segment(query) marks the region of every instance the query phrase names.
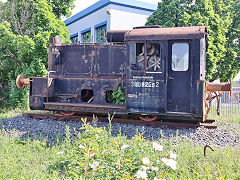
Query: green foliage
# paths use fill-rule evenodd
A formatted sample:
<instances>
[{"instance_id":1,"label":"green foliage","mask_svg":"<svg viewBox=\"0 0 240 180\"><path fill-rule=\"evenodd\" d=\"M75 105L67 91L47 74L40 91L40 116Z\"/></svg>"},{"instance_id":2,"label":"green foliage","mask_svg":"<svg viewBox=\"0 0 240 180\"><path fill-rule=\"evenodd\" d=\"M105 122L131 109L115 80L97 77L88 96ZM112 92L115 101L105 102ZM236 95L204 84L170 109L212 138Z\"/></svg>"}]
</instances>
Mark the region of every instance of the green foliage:
<instances>
[{"instance_id":1,"label":"green foliage","mask_svg":"<svg viewBox=\"0 0 240 180\"><path fill-rule=\"evenodd\" d=\"M4 4L4 8L1 12L4 18L0 22L0 85L3 86L9 85L9 104L13 107L27 107L27 89L18 90L14 82L18 74L22 74L26 77L39 76L46 76L47 74L48 51L49 43L49 38L58 35L62 36L63 42L68 41L69 33L66 27L62 21L56 18L47 0L31 1L33 0L9 0Z\"/></svg>"},{"instance_id":2,"label":"green foliage","mask_svg":"<svg viewBox=\"0 0 240 180\"><path fill-rule=\"evenodd\" d=\"M121 85L119 85L117 89L118 90L108 91L107 92L107 102L115 104L125 104L125 91Z\"/></svg>"},{"instance_id":3,"label":"green foliage","mask_svg":"<svg viewBox=\"0 0 240 180\"><path fill-rule=\"evenodd\" d=\"M227 1L219 0L199 0L195 1L189 0L163 0L158 4L158 8L148 19L146 25L159 25L163 27L176 27L180 26L205 25L210 33L208 36L208 45L207 60L206 65L207 79L212 80L219 78L222 81L226 81L229 79L234 77L240 69L239 48L239 31L240 23L239 18L240 1L226 0ZM238 40L238 43L235 42Z\"/></svg>"},{"instance_id":4,"label":"green foliage","mask_svg":"<svg viewBox=\"0 0 240 180\"><path fill-rule=\"evenodd\" d=\"M59 19L62 17L60 16L65 16L70 17L71 15L71 10L75 7L74 2L74 0L60 0L62 1L56 0L48 0L48 1L52 7L53 9L53 11L57 18Z\"/></svg>"},{"instance_id":5,"label":"green foliage","mask_svg":"<svg viewBox=\"0 0 240 180\"><path fill-rule=\"evenodd\" d=\"M1 83L9 85L9 95L10 105L14 107L20 106L24 107L27 102L26 94L27 96L27 90L25 89L20 90L16 88L15 81L17 75L22 74L27 77L33 76L46 75L47 49L43 46L48 46L49 33L37 34L33 39L27 36L15 35L12 31L9 23L5 22L0 24L0 31L1 35L0 44L0 57L1 67L0 65Z\"/></svg>"}]
</instances>

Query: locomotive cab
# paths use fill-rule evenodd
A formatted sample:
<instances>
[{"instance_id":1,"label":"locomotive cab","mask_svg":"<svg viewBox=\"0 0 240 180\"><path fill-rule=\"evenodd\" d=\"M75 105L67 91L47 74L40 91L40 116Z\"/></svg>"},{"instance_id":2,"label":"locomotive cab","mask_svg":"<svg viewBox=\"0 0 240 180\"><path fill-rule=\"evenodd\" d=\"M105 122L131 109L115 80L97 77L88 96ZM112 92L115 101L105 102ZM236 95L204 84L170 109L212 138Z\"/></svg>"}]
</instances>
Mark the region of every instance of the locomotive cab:
<instances>
[{"instance_id":1,"label":"locomotive cab","mask_svg":"<svg viewBox=\"0 0 240 180\"><path fill-rule=\"evenodd\" d=\"M127 33L125 37L128 47L129 61L127 74L126 101L126 105L130 112L142 114L152 114L181 119L184 118L194 119L203 117L203 99L203 85L205 78L205 65L206 43L205 37L206 27L193 27L163 28L155 27L153 28L137 28Z\"/></svg>"}]
</instances>

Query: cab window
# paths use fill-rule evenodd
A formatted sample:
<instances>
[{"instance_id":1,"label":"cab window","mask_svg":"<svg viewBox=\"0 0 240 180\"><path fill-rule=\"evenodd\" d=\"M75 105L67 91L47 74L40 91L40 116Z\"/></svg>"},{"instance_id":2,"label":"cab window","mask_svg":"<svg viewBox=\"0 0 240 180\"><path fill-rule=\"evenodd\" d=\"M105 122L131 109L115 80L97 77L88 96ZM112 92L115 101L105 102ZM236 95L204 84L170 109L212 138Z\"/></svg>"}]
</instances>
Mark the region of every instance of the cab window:
<instances>
[{"instance_id":1,"label":"cab window","mask_svg":"<svg viewBox=\"0 0 240 180\"><path fill-rule=\"evenodd\" d=\"M162 66L161 51L162 51L161 49L161 45L159 44L149 44L151 43L147 44L147 57L146 70L152 72L162 72Z\"/></svg>"},{"instance_id":2,"label":"cab window","mask_svg":"<svg viewBox=\"0 0 240 180\"><path fill-rule=\"evenodd\" d=\"M189 44L187 43L174 43L172 46L172 63L171 67L173 71L187 71L189 67Z\"/></svg>"},{"instance_id":3,"label":"cab window","mask_svg":"<svg viewBox=\"0 0 240 180\"><path fill-rule=\"evenodd\" d=\"M162 71L161 51L161 47L159 44L147 43L145 48L145 44L143 43L137 43L135 44L131 44L130 47L130 59L131 69L134 70L142 70L146 69L146 71L158 71L156 72ZM145 55L145 50L146 48L146 53ZM146 68L145 66L146 64Z\"/></svg>"},{"instance_id":4,"label":"cab window","mask_svg":"<svg viewBox=\"0 0 240 180\"><path fill-rule=\"evenodd\" d=\"M144 52L143 54L144 48L144 43L135 43L130 45L130 61L131 69L134 70L144 70Z\"/></svg>"}]
</instances>

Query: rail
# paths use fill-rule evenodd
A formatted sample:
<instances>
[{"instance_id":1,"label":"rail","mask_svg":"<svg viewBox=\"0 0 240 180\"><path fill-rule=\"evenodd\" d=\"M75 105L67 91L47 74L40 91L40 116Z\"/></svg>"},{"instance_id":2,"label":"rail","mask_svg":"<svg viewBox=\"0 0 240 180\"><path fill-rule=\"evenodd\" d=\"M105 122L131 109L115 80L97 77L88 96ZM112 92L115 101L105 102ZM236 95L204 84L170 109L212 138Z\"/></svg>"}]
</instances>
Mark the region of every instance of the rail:
<instances>
[{"instance_id":1,"label":"rail","mask_svg":"<svg viewBox=\"0 0 240 180\"><path fill-rule=\"evenodd\" d=\"M114 120L113 118L112 122L123 123L138 125L145 126L156 127L160 127L162 126L172 128L179 128L183 129L188 128L196 128L201 127L211 129L215 129L218 127L215 125L209 124L215 122L210 120L206 123L192 122L193 123L186 122L182 123L184 122L172 121L173 122L156 121L143 121L138 118L130 117L118 116L120 117L114 117ZM90 122L91 122L93 118L94 117L88 114L78 116L74 116L61 114L50 114L28 113L24 113L24 116L32 118L43 119L51 119L65 121L81 121L81 118L83 118L87 117ZM105 122L109 122L109 120L105 117L101 115L99 115L98 118L99 121Z\"/></svg>"}]
</instances>

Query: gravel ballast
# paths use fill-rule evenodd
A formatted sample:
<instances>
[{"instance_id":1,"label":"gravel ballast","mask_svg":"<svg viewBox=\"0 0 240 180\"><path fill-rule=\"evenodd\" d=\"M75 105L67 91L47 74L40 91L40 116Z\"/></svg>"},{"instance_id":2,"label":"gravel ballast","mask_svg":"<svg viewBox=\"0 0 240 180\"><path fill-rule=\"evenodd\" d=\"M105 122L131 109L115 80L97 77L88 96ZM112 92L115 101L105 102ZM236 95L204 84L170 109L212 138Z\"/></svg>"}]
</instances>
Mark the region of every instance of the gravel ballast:
<instances>
[{"instance_id":1,"label":"gravel ballast","mask_svg":"<svg viewBox=\"0 0 240 180\"><path fill-rule=\"evenodd\" d=\"M218 147L235 146L240 146L239 137L240 129L240 125L229 123L224 123L224 128L220 127L216 129L209 129L201 127L192 129L193 128L185 129L179 129L163 127L159 127L157 128L138 126L130 124L124 124L112 122L112 135L117 135L121 132L122 135L126 135L128 139L132 137L138 132L144 132L143 135L146 139L153 140L158 140L162 137L173 140L177 138L180 140L186 139L192 141L197 144L203 145L214 145ZM69 126L70 131L73 136L77 134L82 126L82 122L63 121L59 121L48 119L41 120L32 118L29 118L21 116L17 116L0 121L0 129L4 129L9 132L13 132L20 136L25 137L38 138L40 137L45 139L49 142L55 142L57 136L65 137L65 132L66 126ZM109 123L97 121L97 127L105 127L108 131Z\"/></svg>"}]
</instances>

